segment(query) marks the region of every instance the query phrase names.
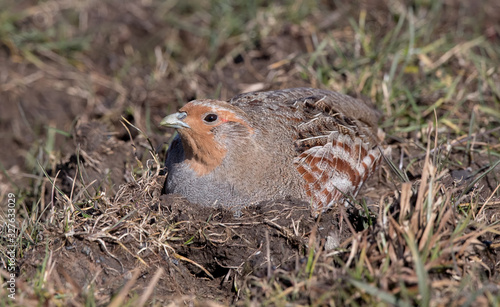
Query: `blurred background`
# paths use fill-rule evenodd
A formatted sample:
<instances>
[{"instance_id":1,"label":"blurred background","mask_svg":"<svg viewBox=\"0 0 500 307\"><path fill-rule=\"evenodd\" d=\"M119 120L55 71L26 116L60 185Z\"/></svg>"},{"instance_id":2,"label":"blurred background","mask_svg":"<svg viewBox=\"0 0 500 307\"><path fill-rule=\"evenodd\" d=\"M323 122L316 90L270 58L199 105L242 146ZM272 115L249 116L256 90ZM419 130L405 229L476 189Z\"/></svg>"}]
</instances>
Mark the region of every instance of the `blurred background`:
<instances>
[{"instance_id":1,"label":"blurred background","mask_svg":"<svg viewBox=\"0 0 500 307\"><path fill-rule=\"evenodd\" d=\"M372 100L386 116L380 127L398 138L418 137L420 130L437 116L441 128L453 134L467 133L471 129L487 128L499 123L499 77L500 3L494 0L472 1L404 1L396 0L352 1L288 0L278 1L253 0L237 3L233 1L75 0L23 1L1 0L0 7L0 128L2 183L19 181L36 168L36 159L54 164L61 160L62 148L73 144L68 139L76 122L98 120L121 139L129 138L119 121L123 115L160 144L165 141L158 127L159 119L193 98L229 98L240 92L302 86L325 88ZM471 115L475 115L474 122L470 123Z\"/></svg>"},{"instance_id":2,"label":"blurred background","mask_svg":"<svg viewBox=\"0 0 500 307\"><path fill-rule=\"evenodd\" d=\"M157 206L163 177L157 175L146 178L143 189L137 179L151 171L151 151L159 151L159 166L173 131L158 128L160 120L194 98L228 99L241 92L306 86L337 91L373 102L383 115L380 126L386 134L384 146L392 148L391 164L386 162L361 195L371 205L359 214L367 219L363 247L344 253L341 260L335 255L320 259L317 271L292 271L289 281L299 277L303 304L336 302L342 304L408 303L418 305L450 305L460 296L463 303L498 303L499 283L498 249L500 132L500 0L368 0L364 1L316 0L247 1L213 0L0 0L0 202L3 210L10 192L17 196L18 254L26 279L23 295L32 303L93 305L87 302L109 302L124 279L116 274L116 281L102 277L100 294L87 284L83 292L45 272L49 242L53 243L50 251L65 261L61 275L70 282L66 269L72 265L77 281L99 274L100 267L90 257L89 241L74 239L74 229L109 233L121 237L136 217L128 214L131 202L145 208ZM148 259L178 272L178 258L164 258L165 245L177 243L177 251L186 248L174 231L168 239L156 237L173 224L167 215L159 214L133 229L161 251ZM222 276L208 284L200 275L180 274L169 278L182 277L179 293L200 293L218 301L235 299L236 283L220 288ZM259 275L261 285L247 284L257 302L270 298L293 300L297 291L283 278L280 285ZM399 218L400 224L386 229L388 207L429 219ZM138 264L128 251L140 254L145 240L121 250L129 268ZM172 299L171 283L163 282L158 288L166 302ZM125 202L114 197L119 187L132 182ZM419 241L413 242L399 231L411 224ZM95 241L93 252L111 260ZM471 254L471 246L481 246L483 254ZM416 207L416 188L429 175L431 179L420 186ZM110 223L94 228L104 215ZM68 252L61 247L73 248L79 243L78 252ZM479 229L486 237L468 235ZM75 204L90 210L85 215ZM212 265L212 257L202 255ZM94 183L94 193L87 188ZM95 233L87 233L93 241Z\"/></svg>"}]
</instances>

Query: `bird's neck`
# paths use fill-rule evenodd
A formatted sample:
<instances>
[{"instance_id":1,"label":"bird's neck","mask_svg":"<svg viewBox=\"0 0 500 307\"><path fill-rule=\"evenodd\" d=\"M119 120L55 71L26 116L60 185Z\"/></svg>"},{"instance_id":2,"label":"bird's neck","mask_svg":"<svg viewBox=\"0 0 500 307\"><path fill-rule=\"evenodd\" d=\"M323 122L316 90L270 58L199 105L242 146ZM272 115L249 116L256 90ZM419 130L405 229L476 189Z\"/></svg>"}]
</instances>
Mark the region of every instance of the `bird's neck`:
<instances>
[{"instance_id":1,"label":"bird's neck","mask_svg":"<svg viewBox=\"0 0 500 307\"><path fill-rule=\"evenodd\" d=\"M208 174L221 164L226 154L227 150L213 139L213 135L209 134L205 135L190 133L181 133L181 138L183 146L185 161L200 177Z\"/></svg>"}]
</instances>

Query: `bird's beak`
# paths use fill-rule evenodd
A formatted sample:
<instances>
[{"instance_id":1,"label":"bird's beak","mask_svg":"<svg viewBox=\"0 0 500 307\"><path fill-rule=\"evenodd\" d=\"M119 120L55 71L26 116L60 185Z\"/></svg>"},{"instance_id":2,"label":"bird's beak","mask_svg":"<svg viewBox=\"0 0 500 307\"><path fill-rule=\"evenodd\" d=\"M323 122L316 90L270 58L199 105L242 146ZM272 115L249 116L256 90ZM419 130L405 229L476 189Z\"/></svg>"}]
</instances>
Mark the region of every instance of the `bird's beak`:
<instances>
[{"instance_id":1,"label":"bird's beak","mask_svg":"<svg viewBox=\"0 0 500 307\"><path fill-rule=\"evenodd\" d=\"M184 122L182 120L186 118L187 114L186 112L178 112L164 117L160 123L160 125L168 127L177 129L184 128L190 128L190 126Z\"/></svg>"}]
</instances>

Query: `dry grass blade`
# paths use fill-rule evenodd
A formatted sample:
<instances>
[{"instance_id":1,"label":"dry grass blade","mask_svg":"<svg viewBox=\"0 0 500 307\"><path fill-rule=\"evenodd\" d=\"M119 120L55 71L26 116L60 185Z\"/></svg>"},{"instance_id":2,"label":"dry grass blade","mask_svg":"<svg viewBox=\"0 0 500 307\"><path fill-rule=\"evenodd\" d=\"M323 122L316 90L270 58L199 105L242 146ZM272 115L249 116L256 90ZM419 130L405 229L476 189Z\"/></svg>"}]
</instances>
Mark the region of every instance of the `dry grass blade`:
<instances>
[{"instance_id":1,"label":"dry grass blade","mask_svg":"<svg viewBox=\"0 0 500 307\"><path fill-rule=\"evenodd\" d=\"M109 307L118 307L122 306L127 295L129 295L130 291L134 285L136 283L137 279L141 273L140 269L135 268L133 272L131 277L124 286L123 288L118 294L111 302L108 306Z\"/></svg>"},{"instance_id":2,"label":"dry grass blade","mask_svg":"<svg viewBox=\"0 0 500 307\"><path fill-rule=\"evenodd\" d=\"M15 195L15 217L0 213L0 224L15 224L16 300L0 301L7 306L48 306L167 305L171 306L268 305L285 306L464 305L476 306L497 305L500 292L499 214L500 121L499 112L500 56L500 5L497 0L431 1L342 1L269 1L154 1L84 0L26 1L0 0L0 73L1 109L0 203L5 204ZM165 178L164 154L169 137L156 123L190 100L203 98L228 99L246 90L270 90L305 86L331 90L372 101L383 117L378 126L384 161L380 171L366 181L359 194L314 220L307 205L287 198L242 209L237 215L229 209L198 206L174 195L162 195ZM8 227L0 227L0 263L8 267L9 237ZM138 264L147 280L123 281Z\"/></svg>"},{"instance_id":3,"label":"dry grass blade","mask_svg":"<svg viewBox=\"0 0 500 307\"><path fill-rule=\"evenodd\" d=\"M421 181L417 196L415 211L416 213L411 220L412 230L415 234L418 230L418 226L422 224L424 216L423 214L424 210L424 199L428 192L427 190L428 186L428 181L432 168L430 160L430 143L431 129L429 128L427 135L427 147L421 179Z\"/></svg>"},{"instance_id":4,"label":"dry grass blade","mask_svg":"<svg viewBox=\"0 0 500 307\"><path fill-rule=\"evenodd\" d=\"M270 279L271 277L271 266L272 266L271 262L270 247L269 237L269 233L267 230L265 233L266 253L267 271L267 278Z\"/></svg>"},{"instance_id":5,"label":"dry grass blade","mask_svg":"<svg viewBox=\"0 0 500 307\"><path fill-rule=\"evenodd\" d=\"M459 44L454 47L450 50L444 54L435 62L430 65L429 70L433 70L441 66L452 57L458 55L459 53L463 53L467 52L467 50L484 42L485 38L481 36L477 38L470 41Z\"/></svg>"},{"instance_id":6,"label":"dry grass blade","mask_svg":"<svg viewBox=\"0 0 500 307\"><path fill-rule=\"evenodd\" d=\"M149 284L142 295L141 295L140 299L137 304L138 307L140 307L144 306L147 302L147 301L153 292L157 284L164 272L164 268L159 268L159 269L155 274L151 280Z\"/></svg>"},{"instance_id":7,"label":"dry grass blade","mask_svg":"<svg viewBox=\"0 0 500 307\"><path fill-rule=\"evenodd\" d=\"M412 184L408 182L402 184L401 188L400 215L399 223L402 224L403 220L407 219L407 215L410 213L411 207L410 203L410 199L412 195Z\"/></svg>"},{"instance_id":8,"label":"dry grass blade","mask_svg":"<svg viewBox=\"0 0 500 307\"><path fill-rule=\"evenodd\" d=\"M489 203L492 198L499 189L500 188L500 184L496 186L496 187L490 195L483 204L477 214L477 216L480 216L484 209Z\"/></svg>"},{"instance_id":9,"label":"dry grass blade","mask_svg":"<svg viewBox=\"0 0 500 307\"><path fill-rule=\"evenodd\" d=\"M177 259L184 261L185 261L194 265L202 270L210 279L214 279L213 275L206 269L202 266L194 261L187 258L181 255L174 253L173 256Z\"/></svg>"},{"instance_id":10,"label":"dry grass blade","mask_svg":"<svg viewBox=\"0 0 500 307\"><path fill-rule=\"evenodd\" d=\"M129 125L134 128L144 136L148 142L148 145L149 143L151 153L156 153L155 149L150 139L147 135L146 133L145 133L140 129L131 123L125 118L122 115L122 120ZM133 140L132 136L131 136L130 132L123 122L122 124L127 130L131 140Z\"/></svg>"}]
</instances>

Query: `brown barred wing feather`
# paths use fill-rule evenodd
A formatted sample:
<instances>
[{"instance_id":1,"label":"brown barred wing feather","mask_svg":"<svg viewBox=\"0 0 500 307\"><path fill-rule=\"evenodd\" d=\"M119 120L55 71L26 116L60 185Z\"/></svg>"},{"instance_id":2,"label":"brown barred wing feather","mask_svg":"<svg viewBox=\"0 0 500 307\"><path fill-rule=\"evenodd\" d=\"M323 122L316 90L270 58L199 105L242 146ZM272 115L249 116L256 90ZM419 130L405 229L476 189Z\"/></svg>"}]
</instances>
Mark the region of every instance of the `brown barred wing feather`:
<instances>
[{"instance_id":1,"label":"brown barred wing feather","mask_svg":"<svg viewBox=\"0 0 500 307\"><path fill-rule=\"evenodd\" d=\"M339 202L346 196L351 195L355 196L368 177L373 173L380 162L381 155L374 140L373 129L352 115L340 112L328 96L322 96L314 101L310 97L302 101L303 114L310 114L309 118L297 126L297 138L294 143L298 154L294 161L295 167L303 178L306 192L311 202L313 215L316 215Z\"/></svg>"}]
</instances>

